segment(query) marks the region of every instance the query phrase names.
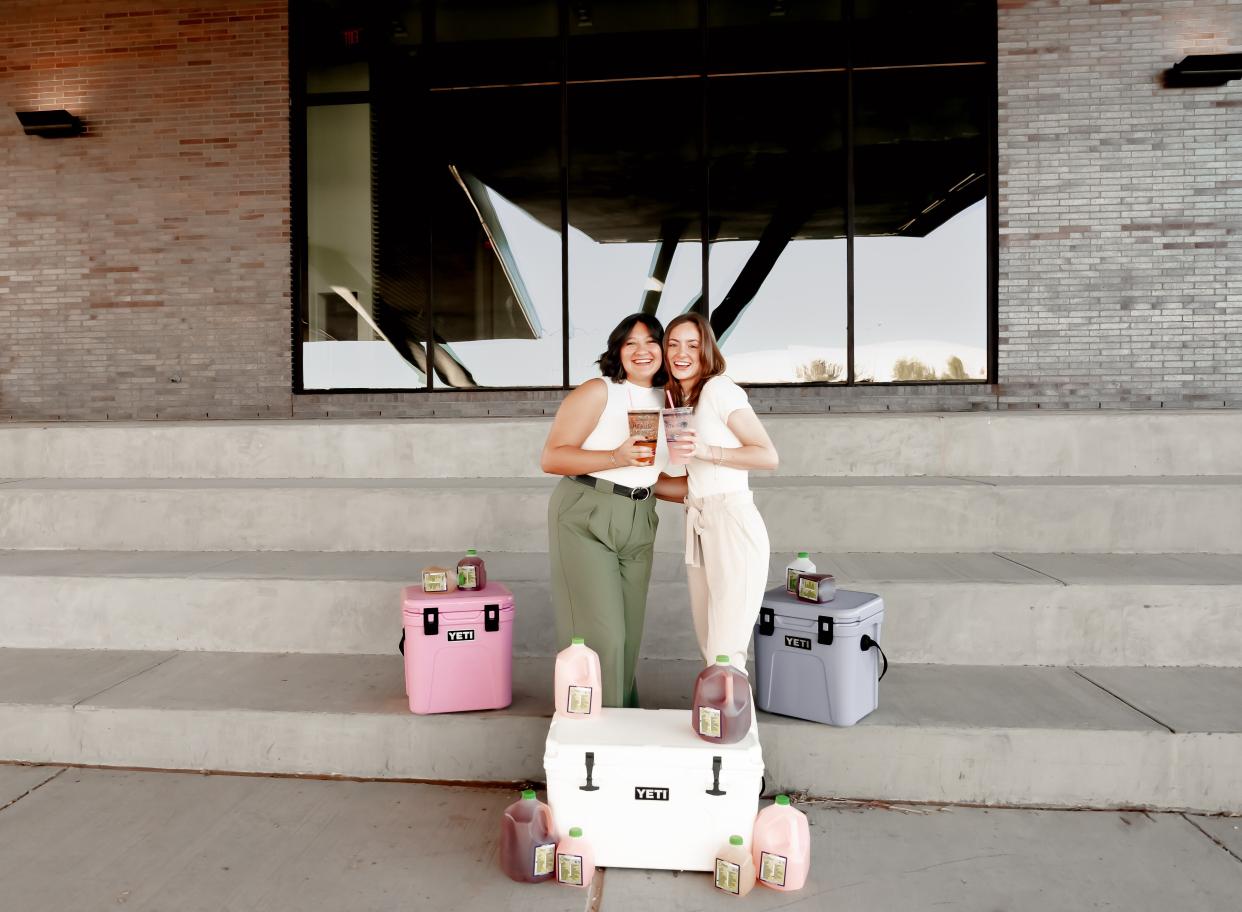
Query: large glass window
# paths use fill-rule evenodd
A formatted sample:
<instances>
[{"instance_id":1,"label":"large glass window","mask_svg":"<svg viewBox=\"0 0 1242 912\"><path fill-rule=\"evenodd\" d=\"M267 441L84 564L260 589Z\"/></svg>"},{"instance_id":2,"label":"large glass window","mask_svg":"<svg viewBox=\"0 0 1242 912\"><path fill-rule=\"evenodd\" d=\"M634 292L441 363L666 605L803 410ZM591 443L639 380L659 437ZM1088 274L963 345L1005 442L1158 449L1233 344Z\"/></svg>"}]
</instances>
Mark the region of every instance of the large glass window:
<instances>
[{"instance_id":1,"label":"large glass window","mask_svg":"<svg viewBox=\"0 0 1242 912\"><path fill-rule=\"evenodd\" d=\"M979 0L929 4L907 0L824 0L761 4L732 0L618 0L573 5L544 0L393 0L379 5L313 0L295 12L295 40L305 71L297 112L305 189L298 294L303 389L462 389L575 385L594 375L609 332L623 316L643 310L666 321L692 308L709 316L736 381L756 384L978 381L988 379L992 173L995 36L993 10Z\"/></svg>"}]
</instances>

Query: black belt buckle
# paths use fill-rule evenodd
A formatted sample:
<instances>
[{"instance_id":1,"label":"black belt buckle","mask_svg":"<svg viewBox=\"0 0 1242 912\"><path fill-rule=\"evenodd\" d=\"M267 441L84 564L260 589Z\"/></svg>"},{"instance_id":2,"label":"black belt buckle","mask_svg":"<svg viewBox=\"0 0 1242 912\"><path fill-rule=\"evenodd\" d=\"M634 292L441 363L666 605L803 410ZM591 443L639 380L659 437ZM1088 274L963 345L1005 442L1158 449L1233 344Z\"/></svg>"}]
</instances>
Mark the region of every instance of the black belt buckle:
<instances>
[{"instance_id":1,"label":"black belt buckle","mask_svg":"<svg viewBox=\"0 0 1242 912\"><path fill-rule=\"evenodd\" d=\"M649 498L651 494L651 489L647 487L631 488L629 497L636 502L642 502Z\"/></svg>"}]
</instances>

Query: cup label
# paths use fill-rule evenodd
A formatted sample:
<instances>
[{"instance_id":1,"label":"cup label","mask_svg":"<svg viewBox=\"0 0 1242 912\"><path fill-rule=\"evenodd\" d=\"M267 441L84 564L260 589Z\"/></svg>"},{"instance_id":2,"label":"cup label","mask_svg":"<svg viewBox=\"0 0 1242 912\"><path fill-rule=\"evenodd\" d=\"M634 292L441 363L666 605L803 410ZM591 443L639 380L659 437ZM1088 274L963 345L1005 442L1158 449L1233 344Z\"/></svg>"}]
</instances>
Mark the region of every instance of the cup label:
<instances>
[{"instance_id":1,"label":"cup label","mask_svg":"<svg viewBox=\"0 0 1242 912\"><path fill-rule=\"evenodd\" d=\"M542 876L551 874L554 870L556 843L535 846L533 876Z\"/></svg>"},{"instance_id":2,"label":"cup label","mask_svg":"<svg viewBox=\"0 0 1242 912\"><path fill-rule=\"evenodd\" d=\"M720 858L716 858L715 877L715 886L723 891L734 894L740 894L740 865L732 863Z\"/></svg>"},{"instance_id":3,"label":"cup label","mask_svg":"<svg viewBox=\"0 0 1242 912\"><path fill-rule=\"evenodd\" d=\"M591 711L593 687L570 686L568 696L567 707L568 713L589 714Z\"/></svg>"},{"instance_id":4,"label":"cup label","mask_svg":"<svg viewBox=\"0 0 1242 912\"><path fill-rule=\"evenodd\" d=\"M786 877L787 857L772 853L761 852L761 870L758 878L763 882L779 886L784 886Z\"/></svg>"},{"instance_id":5,"label":"cup label","mask_svg":"<svg viewBox=\"0 0 1242 912\"><path fill-rule=\"evenodd\" d=\"M558 863L557 874L558 883L581 886L583 882L582 863L582 855L558 854L557 859Z\"/></svg>"},{"instance_id":6,"label":"cup label","mask_svg":"<svg viewBox=\"0 0 1242 912\"><path fill-rule=\"evenodd\" d=\"M699 709L699 719L698 726L699 734L703 736L717 738L721 737L721 711L710 707L702 706Z\"/></svg>"}]
</instances>

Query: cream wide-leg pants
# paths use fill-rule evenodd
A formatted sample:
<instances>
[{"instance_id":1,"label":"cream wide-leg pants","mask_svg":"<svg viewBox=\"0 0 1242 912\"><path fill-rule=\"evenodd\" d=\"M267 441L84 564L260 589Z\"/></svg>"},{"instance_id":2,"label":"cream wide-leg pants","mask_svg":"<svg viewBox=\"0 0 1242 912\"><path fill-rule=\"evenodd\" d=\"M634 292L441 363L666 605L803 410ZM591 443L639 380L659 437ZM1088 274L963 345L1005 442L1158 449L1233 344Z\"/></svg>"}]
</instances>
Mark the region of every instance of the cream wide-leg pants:
<instances>
[{"instance_id":1,"label":"cream wide-leg pants","mask_svg":"<svg viewBox=\"0 0 1242 912\"><path fill-rule=\"evenodd\" d=\"M767 528L754 504L752 492L743 491L686 500L686 562L694 627L704 662L712 665L718 655L728 655L735 667L745 672L747 649L766 587L770 550Z\"/></svg>"}]
</instances>

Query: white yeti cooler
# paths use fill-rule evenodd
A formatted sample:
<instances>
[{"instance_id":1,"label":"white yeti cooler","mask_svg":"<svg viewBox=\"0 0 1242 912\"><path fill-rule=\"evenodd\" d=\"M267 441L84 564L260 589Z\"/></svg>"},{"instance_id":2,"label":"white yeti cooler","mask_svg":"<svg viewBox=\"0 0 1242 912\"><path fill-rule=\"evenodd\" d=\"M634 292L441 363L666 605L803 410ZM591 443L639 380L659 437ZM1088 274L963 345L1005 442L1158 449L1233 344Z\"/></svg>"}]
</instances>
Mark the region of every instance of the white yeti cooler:
<instances>
[{"instance_id":1,"label":"white yeti cooler","mask_svg":"<svg viewBox=\"0 0 1242 912\"><path fill-rule=\"evenodd\" d=\"M749 847L763 779L762 753L755 725L743 740L731 745L709 744L692 733L689 710L655 710L606 708L598 720L553 719L547 738L544 761L547 783L547 795L558 837L564 837L571 827L581 827L601 867L713 871L716 854L734 833L742 836Z\"/></svg>"}]
</instances>

